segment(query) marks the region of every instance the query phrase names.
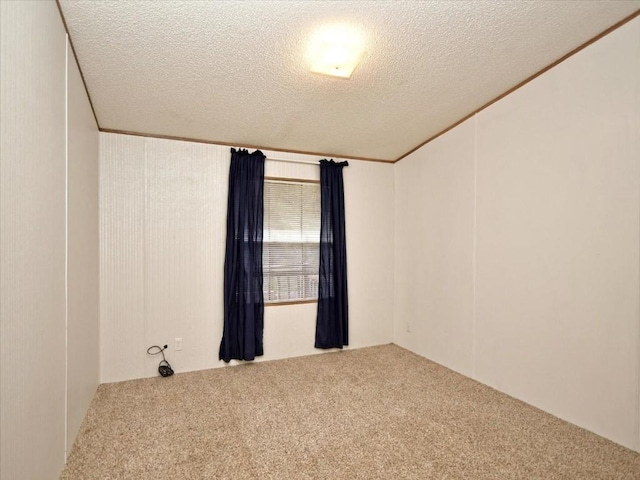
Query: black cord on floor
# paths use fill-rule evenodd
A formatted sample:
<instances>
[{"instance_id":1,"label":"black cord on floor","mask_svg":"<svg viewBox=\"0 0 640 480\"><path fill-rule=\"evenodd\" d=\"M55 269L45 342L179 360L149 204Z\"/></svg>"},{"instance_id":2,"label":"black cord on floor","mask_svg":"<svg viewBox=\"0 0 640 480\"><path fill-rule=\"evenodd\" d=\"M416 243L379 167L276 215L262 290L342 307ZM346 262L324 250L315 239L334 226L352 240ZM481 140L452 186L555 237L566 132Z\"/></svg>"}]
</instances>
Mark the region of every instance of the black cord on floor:
<instances>
[{"instance_id":1,"label":"black cord on floor","mask_svg":"<svg viewBox=\"0 0 640 480\"><path fill-rule=\"evenodd\" d=\"M159 364L158 371L162 377L167 377L173 375L174 373L169 363L166 359L164 355L163 351L169 347L166 345L162 348L159 346L155 345L147 348L147 354L153 355L162 354L163 359ZM151 349L157 349L157 351L152 352Z\"/></svg>"}]
</instances>

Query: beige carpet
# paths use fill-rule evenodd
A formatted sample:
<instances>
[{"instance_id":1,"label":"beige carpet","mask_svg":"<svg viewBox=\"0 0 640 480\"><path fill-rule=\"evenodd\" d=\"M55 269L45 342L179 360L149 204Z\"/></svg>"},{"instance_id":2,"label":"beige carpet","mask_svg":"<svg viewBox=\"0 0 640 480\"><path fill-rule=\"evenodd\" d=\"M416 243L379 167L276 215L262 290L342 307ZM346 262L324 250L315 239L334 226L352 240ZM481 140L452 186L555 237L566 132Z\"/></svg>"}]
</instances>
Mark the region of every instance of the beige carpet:
<instances>
[{"instance_id":1,"label":"beige carpet","mask_svg":"<svg viewBox=\"0 0 640 480\"><path fill-rule=\"evenodd\" d=\"M382 346L279 361L259 363L100 386L84 422L61 478L66 480L95 479L543 479L640 479L640 455L498 392L393 345Z\"/></svg>"}]
</instances>

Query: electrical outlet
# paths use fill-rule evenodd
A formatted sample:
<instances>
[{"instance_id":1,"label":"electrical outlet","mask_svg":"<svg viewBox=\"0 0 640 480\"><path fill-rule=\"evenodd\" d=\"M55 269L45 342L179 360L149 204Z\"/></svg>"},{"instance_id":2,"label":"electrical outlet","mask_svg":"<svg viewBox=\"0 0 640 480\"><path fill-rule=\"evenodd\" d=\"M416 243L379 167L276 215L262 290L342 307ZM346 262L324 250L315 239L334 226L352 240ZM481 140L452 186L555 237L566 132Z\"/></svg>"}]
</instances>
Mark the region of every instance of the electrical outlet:
<instances>
[{"instance_id":1,"label":"electrical outlet","mask_svg":"<svg viewBox=\"0 0 640 480\"><path fill-rule=\"evenodd\" d=\"M181 351L183 348L183 339L180 337L176 337L174 341L174 350L177 351Z\"/></svg>"},{"instance_id":2,"label":"electrical outlet","mask_svg":"<svg viewBox=\"0 0 640 480\"><path fill-rule=\"evenodd\" d=\"M411 333L412 331L411 324L412 323L408 322L406 324L406 331L407 333Z\"/></svg>"}]
</instances>

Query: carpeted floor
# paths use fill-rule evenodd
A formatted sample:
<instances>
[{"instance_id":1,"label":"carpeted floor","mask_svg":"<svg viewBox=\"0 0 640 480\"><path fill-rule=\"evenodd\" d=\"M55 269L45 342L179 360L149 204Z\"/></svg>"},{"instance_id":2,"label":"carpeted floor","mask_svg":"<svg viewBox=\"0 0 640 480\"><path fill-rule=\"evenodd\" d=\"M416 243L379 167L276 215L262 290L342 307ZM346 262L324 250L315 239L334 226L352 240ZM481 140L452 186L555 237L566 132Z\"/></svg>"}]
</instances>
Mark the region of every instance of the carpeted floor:
<instances>
[{"instance_id":1,"label":"carpeted floor","mask_svg":"<svg viewBox=\"0 0 640 480\"><path fill-rule=\"evenodd\" d=\"M65 480L132 479L469 479L640 479L640 455L393 345L388 345L285 360L251 364L99 386L61 478Z\"/></svg>"}]
</instances>

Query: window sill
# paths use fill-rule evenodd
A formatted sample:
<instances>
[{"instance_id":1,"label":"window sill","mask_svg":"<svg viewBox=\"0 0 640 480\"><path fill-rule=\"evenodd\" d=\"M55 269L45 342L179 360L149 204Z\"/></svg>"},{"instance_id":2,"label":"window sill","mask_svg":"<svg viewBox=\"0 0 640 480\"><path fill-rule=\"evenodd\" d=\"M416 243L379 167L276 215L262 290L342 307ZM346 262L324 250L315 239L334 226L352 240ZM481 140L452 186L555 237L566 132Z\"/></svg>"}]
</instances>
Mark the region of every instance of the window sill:
<instances>
[{"instance_id":1,"label":"window sill","mask_svg":"<svg viewBox=\"0 0 640 480\"><path fill-rule=\"evenodd\" d=\"M306 299L302 300L291 300L275 302L265 302L264 305L266 307L278 306L289 305L308 304L313 303L317 303L317 299Z\"/></svg>"}]
</instances>

